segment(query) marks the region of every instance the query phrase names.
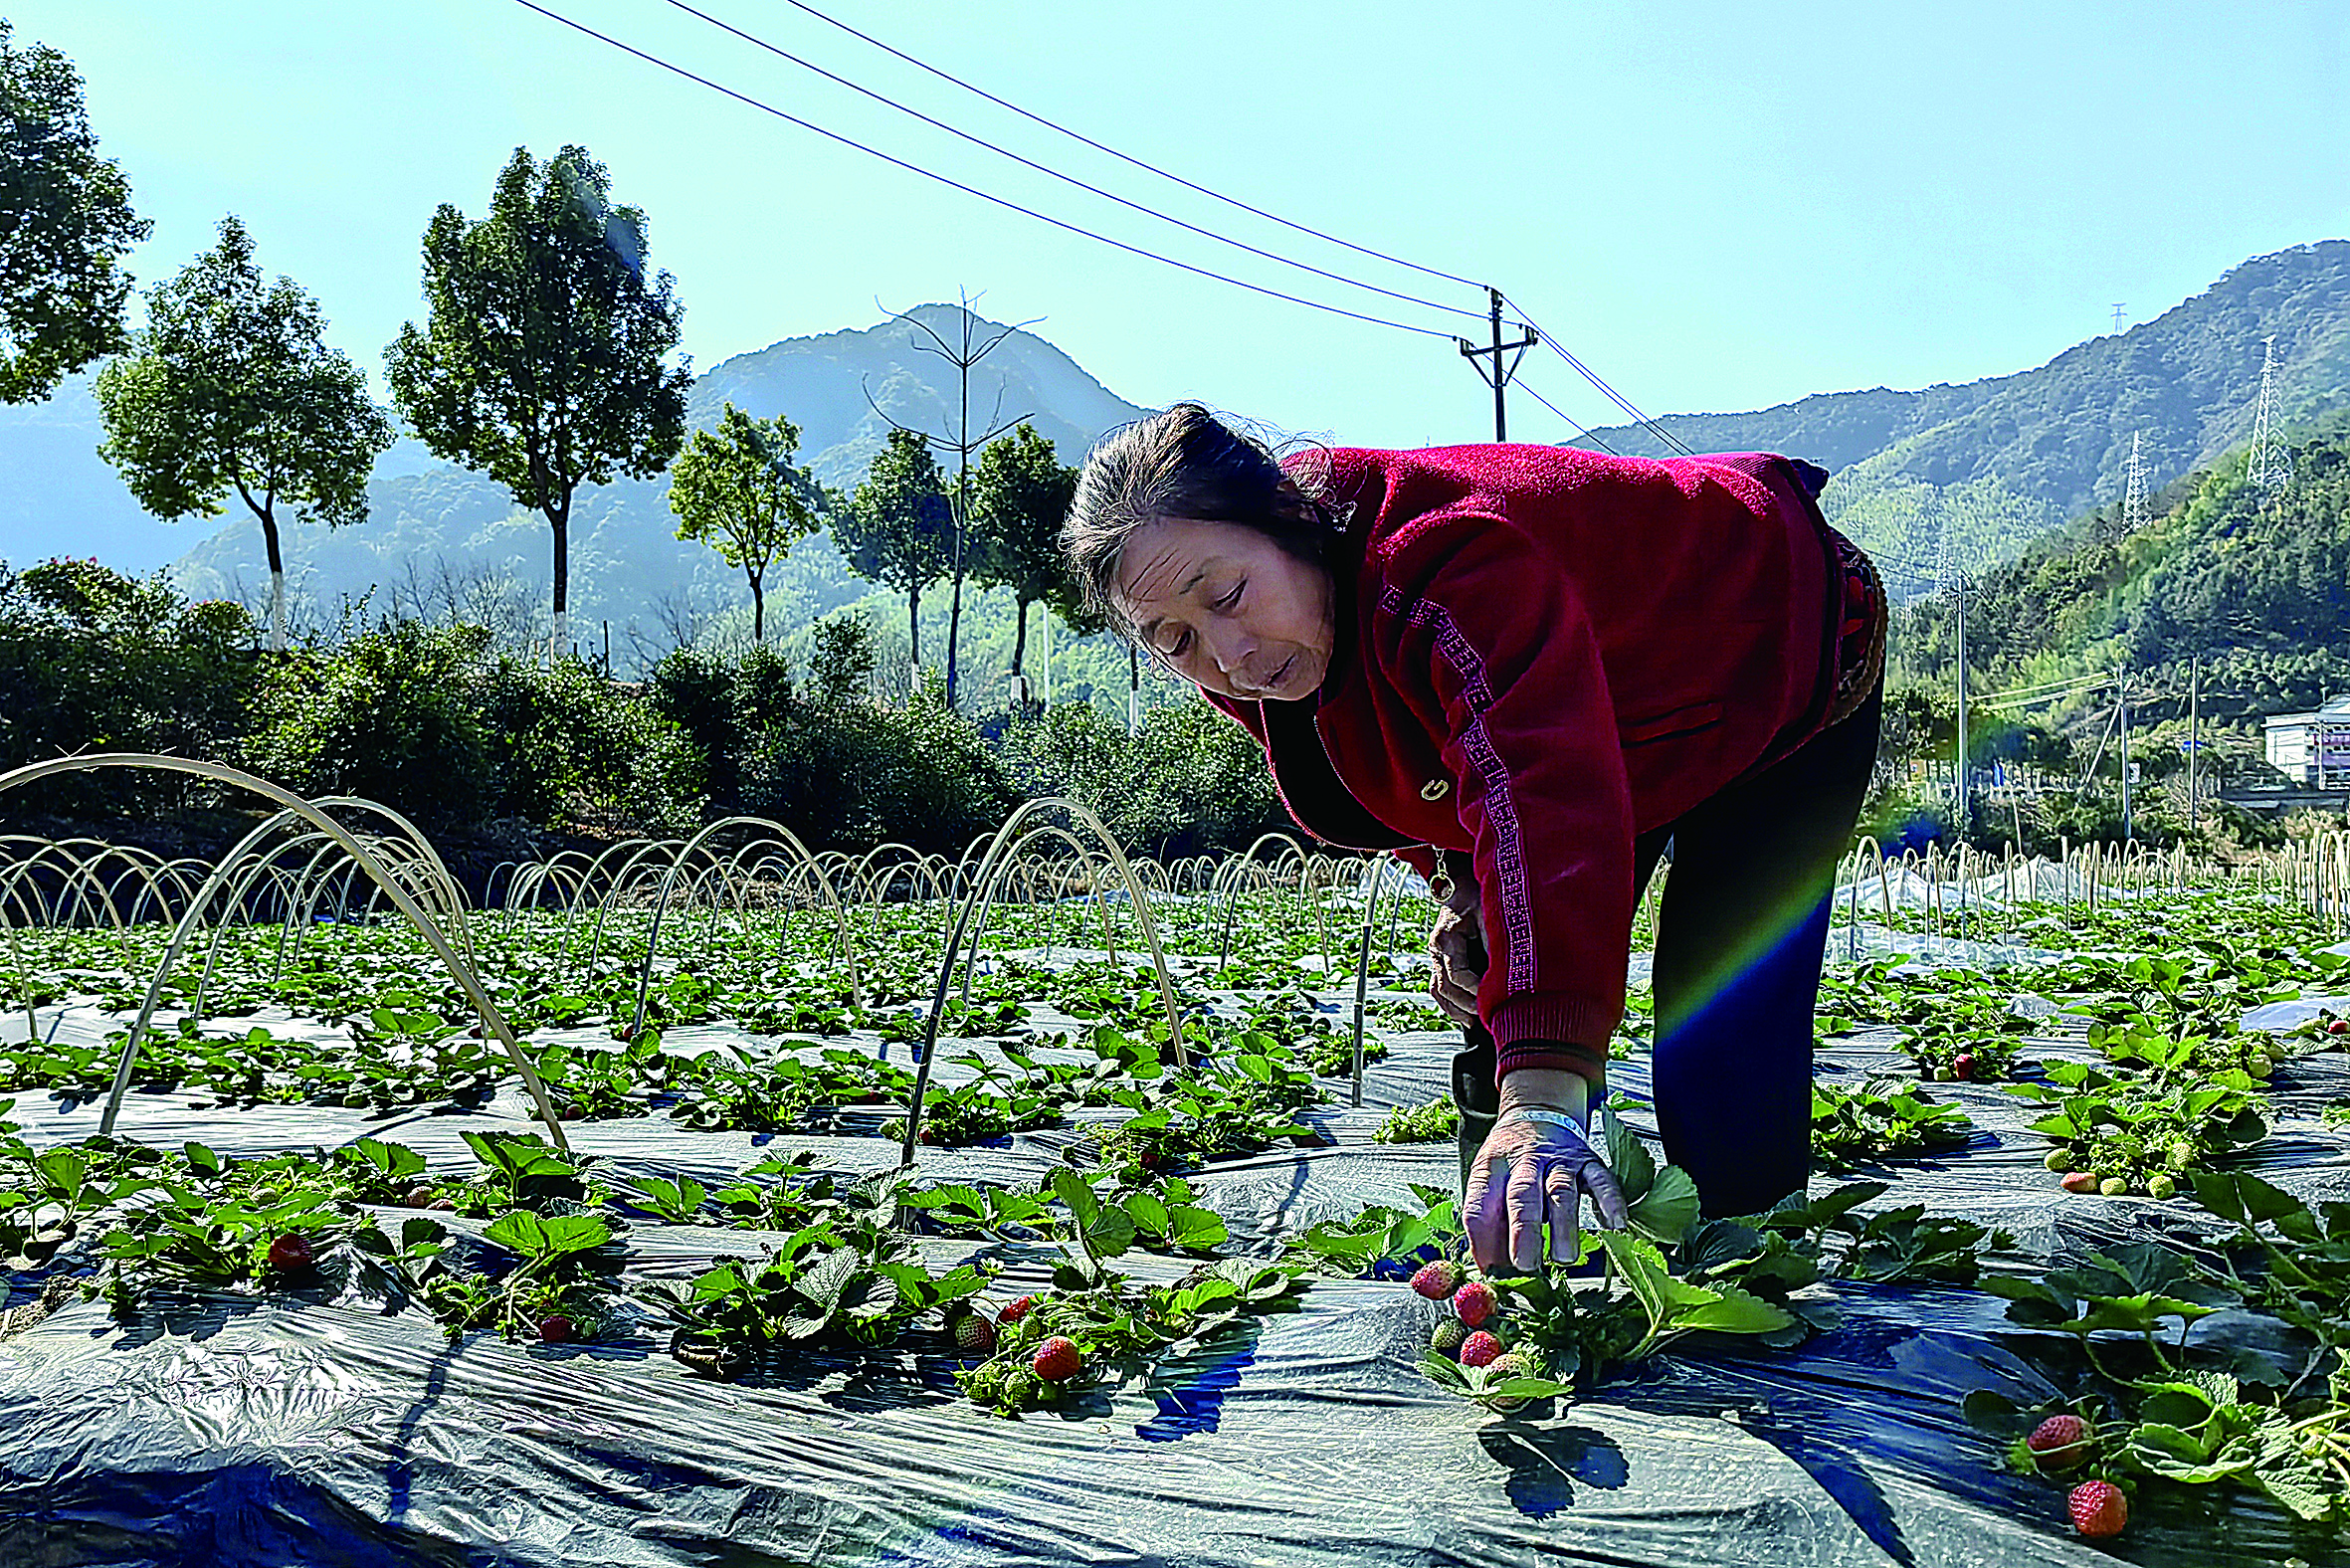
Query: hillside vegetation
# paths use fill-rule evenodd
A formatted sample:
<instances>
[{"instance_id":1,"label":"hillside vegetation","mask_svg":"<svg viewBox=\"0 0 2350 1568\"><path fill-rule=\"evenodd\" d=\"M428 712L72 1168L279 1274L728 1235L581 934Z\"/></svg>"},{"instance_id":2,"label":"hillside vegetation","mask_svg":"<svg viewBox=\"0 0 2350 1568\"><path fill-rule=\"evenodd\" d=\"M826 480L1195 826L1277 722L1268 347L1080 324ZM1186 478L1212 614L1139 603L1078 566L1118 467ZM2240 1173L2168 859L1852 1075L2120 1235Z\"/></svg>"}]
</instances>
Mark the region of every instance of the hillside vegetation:
<instances>
[{"instance_id":1,"label":"hillside vegetation","mask_svg":"<svg viewBox=\"0 0 2350 1568\"><path fill-rule=\"evenodd\" d=\"M1880 554L1897 594L1922 592L1944 536L1973 569L2014 559L2043 534L2122 494L2134 437L2155 488L2213 464L2249 438L2266 340L2272 337L2278 413L2305 422L2350 400L2350 242L2337 239L2246 261L2202 294L2123 333L2093 338L2029 371L1957 385L1830 393L1751 413L1665 416L1657 422L1695 451L1769 450L1809 458L1836 473L1822 502L1837 525ZM1665 449L1648 430L1617 426L1594 432L1615 450L1659 457Z\"/></svg>"}]
</instances>

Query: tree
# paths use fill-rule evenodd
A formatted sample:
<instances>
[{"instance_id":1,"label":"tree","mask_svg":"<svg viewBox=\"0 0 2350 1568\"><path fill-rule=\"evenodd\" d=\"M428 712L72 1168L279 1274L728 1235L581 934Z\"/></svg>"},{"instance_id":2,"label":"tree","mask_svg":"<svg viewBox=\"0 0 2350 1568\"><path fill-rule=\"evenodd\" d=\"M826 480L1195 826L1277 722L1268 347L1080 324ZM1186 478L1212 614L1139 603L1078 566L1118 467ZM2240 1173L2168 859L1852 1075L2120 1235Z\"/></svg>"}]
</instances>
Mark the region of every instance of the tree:
<instances>
[{"instance_id":1,"label":"tree","mask_svg":"<svg viewBox=\"0 0 2350 1568\"><path fill-rule=\"evenodd\" d=\"M117 467L139 504L162 517L222 512L232 490L261 522L271 576L271 647L285 648L285 577L278 512L285 505L331 527L363 521L367 513L366 486L374 461L395 439L390 419L368 399L364 375L346 354L323 344L326 321L316 302L289 277L267 284L243 224L232 214L221 223L219 244L148 294L148 325L134 336L128 353L104 366L94 385L108 437L99 454Z\"/></svg>"},{"instance_id":2,"label":"tree","mask_svg":"<svg viewBox=\"0 0 2350 1568\"><path fill-rule=\"evenodd\" d=\"M862 577L907 594L909 621L909 657L918 679L919 659L918 613L921 590L946 572L951 552L951 517L938 466L921 434L894 428L835 522L835 535L851 568Z\"/></svg>"},{"instance_id":3,"label":"tree","mask_svg":"<svg viewBox=\"0 0 2350 1568\"><path fill-rule=\"evenodd\" d=\"M568 145L541 166L519 147L498 178L488 217L472 223L452 204L438 208L423 239L424 293L431 312L425 329L407 323L385 354L395 401L401 414L433 453L487 474L550 523L553 550L551 655L567 645L569 514L578 486L657 477L683 443L689 368L664 362L679 342L683 311L666 271L646 282L646 223L641 210L609 204L609 173L582 148Z\"/></svg>"},{"instance_id":4,"label":"tree","mask_svg":"<svg viewBox=\"0 0 2350 1568\"><path fill-rule=\"evenodd\" d=\"M977 573L982 582L1010 588L1016 597L1017 621L1011 672L1018 700L1025 707L1029 701L1024 665L1030 604L1064 591L1066 584L1059 533L1075 494L1078 471L1060 464L1054 444L1023 422L1014 433L990 443L981 453L974 480L972 505L984 536Z\"/></svg>"},{"instance_id":5,"label":"tree","mask_svg":"<svg viewBox=\"0 0 2350 1568\"><path fill-rule=\"evenodd\" d=\"M676 535L680 540L708 542L728 564L745 570L754 603L754 641L764 641L763 578L769 565L814 528L821 491L806 472L793 466L800 430L785 417L757 420L727 401L716 431L695 431L674 467L668 504L681 520Z\"/></svg>"},{"instance_id":6,"label":"tree","mask_svg":"<svg viewBox=\"0 0 2350 1568\"><path fill-rule=\"evenodd\" d=\"M120 261L152 228L130 208L128 184L115 163L99 157L87 117L81 79L62 52L36 43L19 52L10 46L11 25L0 17L0 403L45 401L61 378L121 347L125 334L123 310L133 281Z\"/></svg>"}]
</instances>

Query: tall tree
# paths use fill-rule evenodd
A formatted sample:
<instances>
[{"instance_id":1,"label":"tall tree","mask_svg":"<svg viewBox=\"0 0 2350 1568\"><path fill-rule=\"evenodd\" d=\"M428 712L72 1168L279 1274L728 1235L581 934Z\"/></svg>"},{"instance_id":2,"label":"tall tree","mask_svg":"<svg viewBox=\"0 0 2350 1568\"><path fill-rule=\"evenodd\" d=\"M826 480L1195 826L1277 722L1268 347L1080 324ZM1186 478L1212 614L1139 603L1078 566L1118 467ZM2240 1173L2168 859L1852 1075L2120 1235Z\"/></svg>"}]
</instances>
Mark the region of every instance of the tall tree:
<instances>
[{"instance_id":1,"label":"tall tree","mask_svg":"<svg viewBox=\"0 0 2350 1568\"><path fill-rule=\"evenodd\" d=\"M923 435L903 428L893 429L833 525L836 539L856 574L907 594L910 665L919 674L918 614L921 590L948 571L952 544L952 521L939 468Z\"/></svg>"},{"instance_id":2,"label":"tall tree","mask_svg":"<svg viewBox=\"0 0 2350 1568\"><path fill-rule=\"evenodd\" d=\"M745 570L754 604L754 641L764 641L763 580L768 567L815 527L823 490L806 471L793 465L801 433L787 418L756 419L727 401L716 430L693 432L673 469L668 504L680 519L679 540L707 542L729 564Z\"/></svg>"},{"instance_id":3,"label":"tall tree","mask_svg":"<svg viewBox=\"0 0 2350 1568\"><path fill-rule=\"evenodd\" d=\"M124 307L133 280L119 265L131 247L148 236L152 226L132 213L127 182L114 162L100 158L87 116L81 79L65 55L45 45L12 48L10 22L0 17L0 403L45 401L62 377L120 347L125 338Z\"/></svg>"},{"instance_id":4,"label":"tall tree","mask_svg":"<svg viewBox=\"0 0 2350 1568\"><path fill-rule=\"evenodd\" d=\"M323 343L326 321L316 302L288 276L269 284L254 260L254 246L241 221L232 214L221 222L219 244L148 294L148 325L133 336L128 353L106 364L94 383L108 438L99 453L117 467L140 505L163 517L218 514L234 492L261 522L271 576L271 647L285 648L285 576L278 512L285 507L331 527L363 521L367 513L366 486L374 461L395 439L392 423L368 398L364 374L346 354Z\"/></svg>"},{"instance_id":5,"label":"tall tree","mask_svg":"<svg viewBox=\"0 0 2350 1568\"><path fill-rule=\"evenodd\" d=\"M398 411L433 453L487 474L550 524L553 548L551 656L567 646L569 514L578 486L656 477L676 455L684 439L688 366L666 363L680 338L683 309L668 272L647 276L646 222L641 210L609 203L609 173L582 148L568 145L540 166L520 147L498 178L488 217L472 223L452 204L439 207L422 240L428 325L407 324L385 354Z\"/></svg>"},{"instance_id":6,"label":"tall tree","mask_svg":"<svg viewBox=\"0 0 2350 1568\"><path fill-rule=\"evenodd\" d=\"M1075 494L1078 471L1060 464L1055 446L1025 422L1012 432L983 448L973 479L972 506L981 534L982 544L976 576L983 582L1012 589L1016 597L1017 621L1011 673L1018 700L1024 707L1030 702L1025 660L1030 605L1062 591L1066 583L1059 533Z\"/></svg>"}]
</instances>

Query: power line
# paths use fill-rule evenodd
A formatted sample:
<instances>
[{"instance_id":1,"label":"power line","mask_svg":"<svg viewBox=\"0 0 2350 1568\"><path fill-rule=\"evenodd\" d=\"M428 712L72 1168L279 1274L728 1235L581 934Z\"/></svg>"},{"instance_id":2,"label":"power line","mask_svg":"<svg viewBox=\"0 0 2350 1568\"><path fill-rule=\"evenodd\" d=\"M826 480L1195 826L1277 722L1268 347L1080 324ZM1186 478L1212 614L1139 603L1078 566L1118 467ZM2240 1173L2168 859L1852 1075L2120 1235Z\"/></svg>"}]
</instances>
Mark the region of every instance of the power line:
<instances>
[{"instance_id":1,"label":"power line","mask_svg":"<svg viewBox=\"0 0 2350 1568\"><path fill-rule=\"evenodd\" d=\"M1452 341L1454 333L1379 317L1291 294L1183 262L1048 215L895 156L788 112L606 34L530 0L514 0L518 5L629 55L811 132L961 192L1068 232L1198 276L1324 312L1408 332Z\"/></svg>"},{"instance_id":2,"label":"power line","mask_svg":"<svg viewBox=\"0 0 2350 1568\"><path fill-rule=\"evenodd\" d=\"M668 0L669 4L728 34L886 106L1038 172L1141 214L1258 257L1406 303L1480 319L1482 312L1394 291L1268 251L1111 192L953 125L824 68L681 0Z\"/></svg>"},{"instance_id":3,"label":"power line","mask_svg":"<svg viewBox=\"0 0 2350 1568\"><path fill-rule=\"evenodd\" d=\"M1513 377L1509 384L1528 395L1578 433L1581 438L1592 443L1609 455L1619 455L1601 439L1584 426L1566 414L1520 377Z\"/></svg>"},{"instance_id":4,"label":"power line","mask_svg":"<svg viewBox=\"0 0 2350 1568\"><path fill-rule=\"evenodd\" d=\"M1648 430L1669 449L1683 456L1695 456L1694 452L1670 432L1644 413L1577 357L1557 336L1541 326L1517 300L1502 296L1529 326L1582 376L1640 425Z\"/></svg>"},{"instance_id":5,"label":"power line","mask_svg":"<svg viewBox=\"0 0 2350 1568\"><path fill-rule=\"evenodd\" d=\"M1005 109L1123 162L1248 213L1347 250L1431 277L1472 288L1482 287L1475 282L1359 245L1278 216L1209 188L1109 146L1001 98L895 48L799 0L787 0L794 8L921 70Z\"/></svg>"}]
</instances>

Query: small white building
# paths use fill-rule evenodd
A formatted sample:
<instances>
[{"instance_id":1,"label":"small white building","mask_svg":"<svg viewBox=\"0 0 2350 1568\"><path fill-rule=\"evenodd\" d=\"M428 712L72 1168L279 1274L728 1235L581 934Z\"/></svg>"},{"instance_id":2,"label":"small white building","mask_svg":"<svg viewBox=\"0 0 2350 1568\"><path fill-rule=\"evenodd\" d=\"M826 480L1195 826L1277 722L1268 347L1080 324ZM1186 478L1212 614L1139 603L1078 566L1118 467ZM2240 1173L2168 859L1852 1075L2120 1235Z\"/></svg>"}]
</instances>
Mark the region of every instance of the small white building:
<instances>
[{"instance_id":1,"label":"small white building","mask_svg":"<svg viewBox=\"0 0 2350 1568\"><path fill-rule=\"evenodd\" d=\"M2350 788L2350 694L2333 698L2312 712L2268 716L2264 721L2265 759L2296 784L2314 789Z\"/></svg>"}]
</instances>

